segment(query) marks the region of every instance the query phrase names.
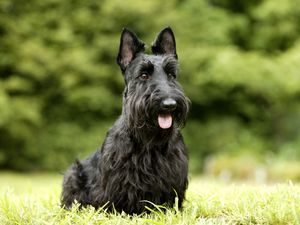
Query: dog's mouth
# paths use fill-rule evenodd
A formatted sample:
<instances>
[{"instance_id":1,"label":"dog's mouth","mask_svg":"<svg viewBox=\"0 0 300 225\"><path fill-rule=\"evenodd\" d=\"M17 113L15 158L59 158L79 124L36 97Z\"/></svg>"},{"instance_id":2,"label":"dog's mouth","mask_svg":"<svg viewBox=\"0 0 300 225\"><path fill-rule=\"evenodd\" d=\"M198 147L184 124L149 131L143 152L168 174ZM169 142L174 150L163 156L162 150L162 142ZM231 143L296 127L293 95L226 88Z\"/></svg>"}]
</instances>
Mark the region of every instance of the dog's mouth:
<instances>
[{"instance_id":1,"label":"dog's mouth","mask_svg":"<svg viewBox=\"0 0 300 225\"><path fill-rule=\"evenodd\" d=\"M158 117L158 121L159 127L163 129L167 129L171 127L172 126L173 118L171 114L159 114Z\"/></svg>"}]
</instances>

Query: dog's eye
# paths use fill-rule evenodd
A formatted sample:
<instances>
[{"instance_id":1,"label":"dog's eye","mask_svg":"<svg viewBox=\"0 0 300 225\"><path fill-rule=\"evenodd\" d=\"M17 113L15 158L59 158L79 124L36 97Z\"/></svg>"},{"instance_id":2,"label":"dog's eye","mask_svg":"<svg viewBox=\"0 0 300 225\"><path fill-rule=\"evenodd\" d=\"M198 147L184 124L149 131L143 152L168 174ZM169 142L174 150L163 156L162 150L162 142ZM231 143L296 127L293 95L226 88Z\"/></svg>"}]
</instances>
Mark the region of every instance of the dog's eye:
<instances>
[{"instance_id":1,"label":"dog's eye","mask_svg":"<svg viewBox=\"0 0 300 225\"><path fill-rule=\"evenodd\" d=\"M168 77L174 79L176 79L176 75L173 73L168 73Z\"/></svg>"},{"instance_id":2,"label":"dog's eye","mask_svg":"<svg viewBox=\"0 0 300 225\"><path fill-rule=\"evenodd\" d=\"M145 73L142 74L138 77L142 80L148 80L149 79L149 75Z\"/></svg>"}]
</instances>

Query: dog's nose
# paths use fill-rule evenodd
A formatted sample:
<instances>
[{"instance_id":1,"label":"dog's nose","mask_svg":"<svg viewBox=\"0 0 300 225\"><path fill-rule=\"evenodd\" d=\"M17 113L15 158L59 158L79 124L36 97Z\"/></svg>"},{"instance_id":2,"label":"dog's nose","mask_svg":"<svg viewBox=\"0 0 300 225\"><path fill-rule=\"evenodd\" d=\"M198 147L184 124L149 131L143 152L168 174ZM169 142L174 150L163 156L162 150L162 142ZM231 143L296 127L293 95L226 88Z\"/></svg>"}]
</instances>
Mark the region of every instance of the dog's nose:
<instances>
[{"instance_id":1,"label":"dog's nose","mask_svg":"<svg viewBox=\"0 0 300 225\"><path fill-rule=\"evenodd\" d=\"M162 101L162 109L164 110L171 111L175 110L177 106L177 102L173 99L172 98L168 98Z\"/></svg>"}]
</instances>

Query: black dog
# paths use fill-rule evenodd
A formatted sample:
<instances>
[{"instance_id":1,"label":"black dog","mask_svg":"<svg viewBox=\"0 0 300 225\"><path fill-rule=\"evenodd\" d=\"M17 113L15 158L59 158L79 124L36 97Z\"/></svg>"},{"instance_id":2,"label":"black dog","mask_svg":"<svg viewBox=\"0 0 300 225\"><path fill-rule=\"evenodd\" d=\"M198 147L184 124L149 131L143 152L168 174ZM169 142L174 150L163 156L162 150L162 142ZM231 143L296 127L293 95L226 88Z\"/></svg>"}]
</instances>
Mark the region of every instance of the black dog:
<instances>
[{"instance_id":1,"label":"black dog","mask_svg":"<svg viewBox=\"0 0 300 225\"><path fill-rule=\"evenodd\" d=\"M145 210L145 206L152 207L152 203L172 207L178 196L178 205L181 209L188 182L188 161L184 143L179 129L185 123L189 107L189 102L177 80L178 68L175 39L171 28L167 27L159 33L152 47L152 55L144 54L144 43L139 40L135 34L124 28L121 37L121 41L117 61L122 71L126 84L123 96L123 105L122 114L109 131L101 149L85 160L75 162L65 174L63 184L62 203L66 208L70 208L75 199L82 206L91 205L97 208L104 206L109 210L113 209L131 214L135 213L139 214Z\"/></svg>"}]
</instances>

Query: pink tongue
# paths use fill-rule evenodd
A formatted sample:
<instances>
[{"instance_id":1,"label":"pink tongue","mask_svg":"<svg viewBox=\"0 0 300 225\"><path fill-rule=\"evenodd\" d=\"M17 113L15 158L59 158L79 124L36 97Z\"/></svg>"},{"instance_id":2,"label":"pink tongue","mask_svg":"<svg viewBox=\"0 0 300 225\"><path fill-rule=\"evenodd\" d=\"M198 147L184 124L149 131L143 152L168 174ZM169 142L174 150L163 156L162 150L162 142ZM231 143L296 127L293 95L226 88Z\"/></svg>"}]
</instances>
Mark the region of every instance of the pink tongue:
<instances>
[{"instance_id":1,"label":"pink tongue","mask_svg":"<svg viewBox=\"0 0 300 225\"><path fill-rule=\"evenodd\" d=\"M163 129L167 129L171 127L172 125L172 116L170 114L166 115L159 114L158 119L159 126Z\"/></svg>"}]
</instances>

